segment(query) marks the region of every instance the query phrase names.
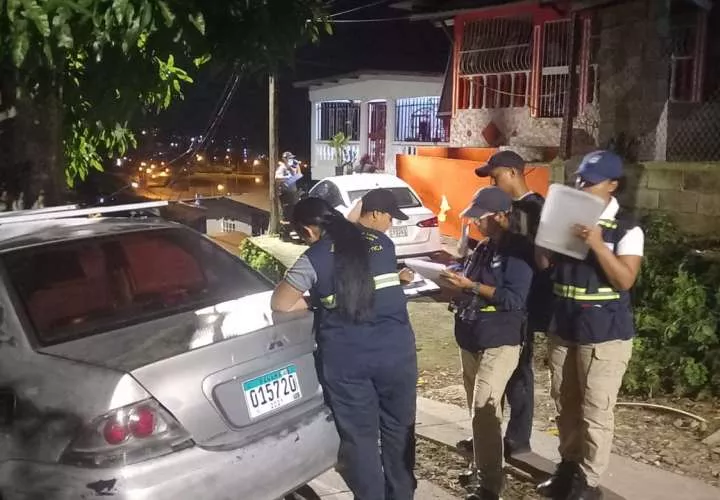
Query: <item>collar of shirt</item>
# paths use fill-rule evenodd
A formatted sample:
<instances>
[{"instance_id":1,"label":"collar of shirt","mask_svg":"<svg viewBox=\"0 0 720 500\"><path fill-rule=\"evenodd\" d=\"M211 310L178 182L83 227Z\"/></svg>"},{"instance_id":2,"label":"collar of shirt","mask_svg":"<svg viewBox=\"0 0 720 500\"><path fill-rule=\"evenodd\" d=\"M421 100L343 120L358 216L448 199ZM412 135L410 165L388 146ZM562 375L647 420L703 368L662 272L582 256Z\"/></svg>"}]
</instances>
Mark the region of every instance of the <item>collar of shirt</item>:
<instances>
[{"instance_id":1,"label":"collar of shirt","mask_svg":"<svg viewBox=\"0 0 720 500\"><path fill-rule=\"evenodd\" d=\"M610 201L602 213L600 217L601 220L614 220L620 207L618 202L615 197L611 197Z\"/></svg>"},{"instance_id":2,"label":"collar of shirt","mask_svg":"<svg viewBox=\"0 0 720 500\"><path fill-rule=\"evenodd\" d=\"M529 191L527 192L521 196L515 199L515 201L520 201L531 195L536 194L532 191Z\"/></svg>"}]
</instances>

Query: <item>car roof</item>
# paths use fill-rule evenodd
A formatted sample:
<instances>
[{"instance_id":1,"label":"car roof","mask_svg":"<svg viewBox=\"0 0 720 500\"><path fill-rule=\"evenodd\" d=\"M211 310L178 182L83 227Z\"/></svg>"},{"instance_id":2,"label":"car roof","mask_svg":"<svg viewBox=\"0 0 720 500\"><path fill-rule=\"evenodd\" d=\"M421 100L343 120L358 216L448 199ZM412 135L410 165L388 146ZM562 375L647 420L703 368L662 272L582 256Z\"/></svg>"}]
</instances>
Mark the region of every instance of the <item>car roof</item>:
<instances>
[{"instance_id":1,"label":"car roof","mask_svg":"<svg viewBox=\"0 0 720 500\"><path fill-rule=\"evenodd\" d=\"M330 177L323 179L334 183L339 188L344 191L367 190L381 187L386 188L409 187L406 182L394 175L388 174L367 173L363 174L358 174Z\"/></svg>"},{"instance_id":2,"label":"car roof","mask_svg":"<svg viewBox=\"0 0 720 500\"><path fill-rule=\"evenodd\" d=\"M62 218L16 223L3 223L0 218L0 253L16 250L25 247L78 239L83 239L113 234L165 228L174 228L183 226L158 218L150 218L140 219L100 217L90 218Z\"/></svg>"}]
</instances>

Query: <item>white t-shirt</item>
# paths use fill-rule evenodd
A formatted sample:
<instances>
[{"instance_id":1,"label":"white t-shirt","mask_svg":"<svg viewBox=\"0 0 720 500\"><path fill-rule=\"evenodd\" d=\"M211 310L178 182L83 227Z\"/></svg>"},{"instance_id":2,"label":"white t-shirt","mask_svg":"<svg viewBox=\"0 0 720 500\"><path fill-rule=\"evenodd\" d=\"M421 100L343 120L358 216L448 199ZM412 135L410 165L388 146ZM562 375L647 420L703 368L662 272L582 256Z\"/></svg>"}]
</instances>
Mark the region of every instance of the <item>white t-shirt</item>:
<instances>
[{"instance_id":1,"label":"white t-shirt","mask_svg":"<svg viewBox=\"0 0 720 500\"><path fill-rule=\"evenodd\" d=\"M615 254L621 256L625 255L640 256L644 256L644 232L638 225L627 231L627 232L617 245ZM609 203L599 218L602 220L615 220L618 211L620 207L616 198L612 197Z\"/></svg>"}]
</instances>

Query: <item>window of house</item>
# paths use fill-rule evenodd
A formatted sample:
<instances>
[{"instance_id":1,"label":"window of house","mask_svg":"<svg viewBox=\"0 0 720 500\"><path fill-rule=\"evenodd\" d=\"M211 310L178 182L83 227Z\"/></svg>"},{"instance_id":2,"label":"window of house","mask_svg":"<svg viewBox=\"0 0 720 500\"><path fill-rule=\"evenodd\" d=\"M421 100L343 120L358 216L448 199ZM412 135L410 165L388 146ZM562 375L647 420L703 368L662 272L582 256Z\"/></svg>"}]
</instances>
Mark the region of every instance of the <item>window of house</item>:
<instances>
[{"instance_id":1,"label":"window of house","mask_svg":"<svg viewBox=\"0 0 720 500\"><path fill-rule=\"evenodd\" d=\"M527 105L527 83L532 63L532 48L533 20L529 17L483 19L469 22L464 25L459 57L459 89L457 107L461 109L474 109L504 107L523 107Z\"/></svg>"},{"instance_id":2,"label":"window of house","mask_svg":"<svg viewBox=\"0 0 720 500\"><path fill-rule=\"evenodd\" d=\"M360 121L360 101L333 101L320 103L317 108L317 122L318 132L317 137L323 141L328 141L339 132L343 133L353 141L359 141Z\"/></svg>"},{"instance_id":3,"label":"window of house","mask_svg":"<svg viewBox=\"0 0 720 500\"><path fill-rule=\"evenodd\" d=\"M442 120L438 118L438 107L440 103L440 96L432 96L428 97L421 97L398 99L396 103L396 121L395 140L402 142L421 142L425 143L444 142L448 140Z\"/></svg>"},{"instance_id":4,"label":"window of house","mask_svg":"<svg viewBox=\"0 0 720 500\"><path fill-rule=\"evenodd\" d=\"M706 42L706 14L702 10L688 2L673 1L671 5L671 19L670 40L671 48L669 93L671 101L682 102L697 102L701 100L702 90L703 55Z\"/></svg>"}]
</instances>

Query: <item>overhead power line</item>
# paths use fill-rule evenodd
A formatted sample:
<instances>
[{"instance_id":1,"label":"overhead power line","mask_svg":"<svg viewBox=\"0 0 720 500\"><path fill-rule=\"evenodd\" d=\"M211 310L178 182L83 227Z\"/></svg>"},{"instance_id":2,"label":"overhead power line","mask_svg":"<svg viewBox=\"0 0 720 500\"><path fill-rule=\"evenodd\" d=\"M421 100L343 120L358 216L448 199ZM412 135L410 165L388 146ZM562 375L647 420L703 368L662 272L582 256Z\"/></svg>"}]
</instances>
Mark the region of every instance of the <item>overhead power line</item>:
<instances>
[{"instance_id":1,"label":"overhead power line","mask_svg":"<svg viewBox=\"0 0 720 500\"><path fill-rule=\"evenodd\" d=\"M378 0L371 3L353 8L343 11L335 13L330 15L331 18L351 13L368 8L369 8L383 4L389 3L396 0Z\"/></svg>"}]
</instances>

